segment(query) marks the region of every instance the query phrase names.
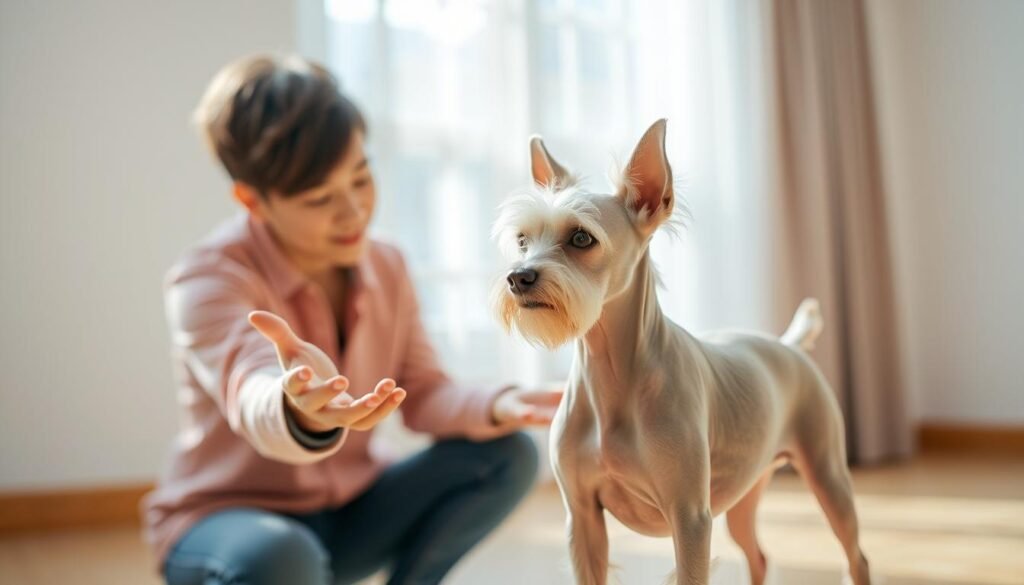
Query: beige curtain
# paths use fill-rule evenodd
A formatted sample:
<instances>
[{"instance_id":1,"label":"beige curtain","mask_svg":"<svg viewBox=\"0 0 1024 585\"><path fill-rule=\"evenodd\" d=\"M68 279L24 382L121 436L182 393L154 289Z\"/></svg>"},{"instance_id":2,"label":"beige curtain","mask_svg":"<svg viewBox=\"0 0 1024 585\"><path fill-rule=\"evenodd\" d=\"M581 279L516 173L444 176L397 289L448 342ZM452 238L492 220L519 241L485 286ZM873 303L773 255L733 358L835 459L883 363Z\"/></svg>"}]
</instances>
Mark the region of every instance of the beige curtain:
<instances>
[{"instance_id":1,"label":"beige curtain","mask_svg":"<svg viewBox=\"0 0 1024 585\"><path fill-rule=\"evenodd\" d=\"M770 208L779 211L774 219L778 264L775 278L779 286L774 304L779 328L784 327L802 297L815 296L821 300L826 327L813 355L836 391L846 419L848 452L851 463L871 463L909 455L912 445L901 376L891 250L867 40L864 3L859 0L770 0L766 14L769 94L772 100L769 129L771 166L776 174Z\"/></svg>"}]
</instances>

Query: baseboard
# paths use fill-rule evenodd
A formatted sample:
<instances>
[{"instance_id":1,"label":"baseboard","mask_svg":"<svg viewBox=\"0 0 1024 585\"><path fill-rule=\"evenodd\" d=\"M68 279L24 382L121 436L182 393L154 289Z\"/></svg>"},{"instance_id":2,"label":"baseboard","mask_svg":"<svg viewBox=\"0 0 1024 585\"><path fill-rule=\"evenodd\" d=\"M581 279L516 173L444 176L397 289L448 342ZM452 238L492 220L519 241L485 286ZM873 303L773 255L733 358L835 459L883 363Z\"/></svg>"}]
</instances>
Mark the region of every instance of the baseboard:
<instances>
[{"instance_id":1,"label":"baseboard","mask_svg":"<svg viewBox=\"0 0 1024 585\"><path fill-rule=\"evenodd\" d=\"M68 490L7 492L0 492L0 536L26 532L132 524L139 525L139 503L144 494L154 488L151 483L124 486L102 487ZM926 422L918 426L918 443L921 451L926 453L961 452L1024 456L1024 426L986 426L936 422Z\"/></svg>"},{"instance_id":2,"label":"baseboard","mask_svg":"<svg viewBox=\"0 0 1024 585\"><path fill-rule=\"evenodd\" d=\"M1005 455L1018 455L1024 457L1024 426L990 426L935 422L927 422L920 425L918 429L918 444L921 452L969 452Z\"/></svg>"},{"instance_id":3,"label":"baseboard","mask_svg":"<svg viewBox=\"0 0 1024 585\"><path fill-rule=\"evenodd\" d=\"M0 492L0 536L26 532L130 524L139 525L139 503L144 494L152 489L152 483L126 486L102 487L69 490Z\"/></svg>"}]
</instances>

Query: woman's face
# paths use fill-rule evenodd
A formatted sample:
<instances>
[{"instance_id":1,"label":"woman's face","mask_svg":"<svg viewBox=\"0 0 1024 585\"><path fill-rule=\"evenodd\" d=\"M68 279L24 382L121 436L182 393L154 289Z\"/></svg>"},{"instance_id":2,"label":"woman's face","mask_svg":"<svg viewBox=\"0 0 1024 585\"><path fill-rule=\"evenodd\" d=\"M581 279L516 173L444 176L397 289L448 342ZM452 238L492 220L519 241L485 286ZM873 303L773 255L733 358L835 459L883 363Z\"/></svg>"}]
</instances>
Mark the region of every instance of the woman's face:
<instances>
[{"instance_id":1,"label":"woman's face","mask_svg":"<svg viewBox=\"0 0 1024 585\"><path fill-rule=\"evenodd\" d=\"M303 272L313 275L335 267L353 266L358 263L367 248L367 229L375 207L375 186L364 150L362 132L355 131L343 158L329 174L321 185L285 198L272 192L266 200L260 199L250 210L269 225L272 232L287 255Z\"/></svg>"}]
</instances>

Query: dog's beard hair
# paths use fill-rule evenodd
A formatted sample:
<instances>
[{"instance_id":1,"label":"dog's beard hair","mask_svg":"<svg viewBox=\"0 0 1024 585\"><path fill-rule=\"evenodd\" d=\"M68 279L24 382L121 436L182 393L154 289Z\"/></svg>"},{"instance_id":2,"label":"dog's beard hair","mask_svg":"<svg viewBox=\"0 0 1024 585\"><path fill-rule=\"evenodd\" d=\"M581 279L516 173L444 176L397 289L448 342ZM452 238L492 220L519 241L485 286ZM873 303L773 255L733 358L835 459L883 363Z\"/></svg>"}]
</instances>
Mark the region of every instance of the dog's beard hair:
<instances>
[{"instance_id":1,"label":"dog's beard hair","mask_svg":"<svg viewBox=\"0 0 1024 585\"><path fill-rule=\"evenodd\" d=\"M542 279L529 295L529 301L545 303L553 307L528 309L520 306L519 301L508 289L507 283L503 279L499 279L492 290L492 305L499 321L507 332L515 331L529 343L554 349L572 339L582 336L597 322L602 310L602 296L594 284L577 272L562 264L546 263L537 266Z\"/></svg>"}]
</instances>

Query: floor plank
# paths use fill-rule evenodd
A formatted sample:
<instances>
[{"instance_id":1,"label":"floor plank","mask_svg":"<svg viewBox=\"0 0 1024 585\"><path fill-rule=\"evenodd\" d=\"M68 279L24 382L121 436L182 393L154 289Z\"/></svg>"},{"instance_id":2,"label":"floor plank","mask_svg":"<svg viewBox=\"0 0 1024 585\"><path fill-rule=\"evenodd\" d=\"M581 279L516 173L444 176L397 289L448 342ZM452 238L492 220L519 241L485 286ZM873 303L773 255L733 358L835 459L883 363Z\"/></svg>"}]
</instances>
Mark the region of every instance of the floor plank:
<instances>
[{"instance_id":1,"label":"floor plank","mask_svg":"<svg viewBox=\"0 0 1024 585\"><path fill-rule=\"evenodd\" d=\"M909 464L862 469L853 473L864 546L875 574L884 576L886 585L1021 585L1024 581L1024 458L961 456L922 457ZM150 557L132 526L24 535L0 539L0 583L35 585L62 583L89 584L156 584L160 582L150 571ZM553 486L539 486L522 507L495 533L458 566L446 583L454 585L503 584L558 585L572 582L567 561L561 501ZM767 492L760 516L761 539L783 583L808 585L839 584L844 563L841 552L811 495L794 475L780 473ZM673 565L670 541L637 536L613 520L609 521L612 556L619 584L663 583ZM729 540L722 522L717 519L712 547L717 560L714 583L743 584L746 574L741 556Z\"/></svg>"}]
</instances>

